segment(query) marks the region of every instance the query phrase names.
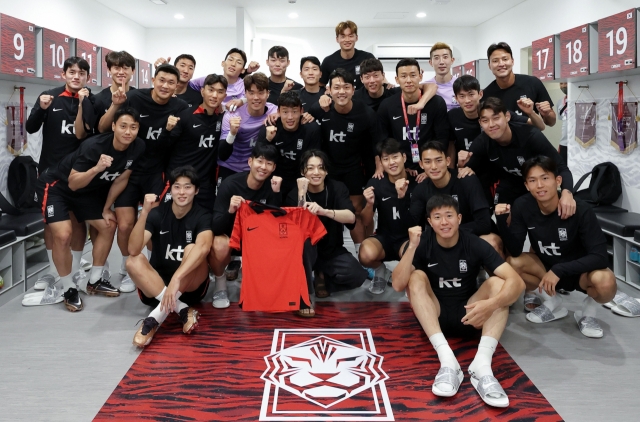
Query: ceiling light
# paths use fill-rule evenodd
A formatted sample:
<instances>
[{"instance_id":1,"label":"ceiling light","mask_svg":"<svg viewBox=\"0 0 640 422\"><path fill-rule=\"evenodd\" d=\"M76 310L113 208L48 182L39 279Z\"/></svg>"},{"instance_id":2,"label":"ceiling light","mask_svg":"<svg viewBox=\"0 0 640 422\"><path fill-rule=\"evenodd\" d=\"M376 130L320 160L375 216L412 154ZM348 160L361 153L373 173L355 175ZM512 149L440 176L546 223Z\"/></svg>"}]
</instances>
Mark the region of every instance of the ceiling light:
<instances>
[{"instance_id":1,"label":"ceiling light","mask_svg":"<svg viewBox=\"0 0 640 422\"><path fill-rule=\"evenodd\" d=\"M173 16L175 17L173 18L178 19L184 19L184 15L180 14L177 14Z\"/></svg>"},{"instance_id":2,"label":"ceiling light","mask_svg":"<svg viewBox=\"0 0 640 422\"><path fill-rule=\"evenodd\" d=\"M168 3L164 0L149 0L153 3L157 5L165 5Z\"/></svg>"},{"instance_id":3,"label":"ceiling light","mask_svg":"<svg viewBox=\"0 0 640 422\"><path fill-rule=\"evenodd\" d=\"M288 17L292 19L294 19L298 18L298 14L294 12L293 12L289 14L288 13Z\"/></svg>"},{"instance_id":4,"label":"ceiling light","mask_svg":"<svg viewBox=\"0 0 640 422\"><path fill-rule=\"evenodd\" d=\"M419 18L423 18L426 17L426 13L424 12L420 12L415 15Z\"/></svg>"}]
</instances>

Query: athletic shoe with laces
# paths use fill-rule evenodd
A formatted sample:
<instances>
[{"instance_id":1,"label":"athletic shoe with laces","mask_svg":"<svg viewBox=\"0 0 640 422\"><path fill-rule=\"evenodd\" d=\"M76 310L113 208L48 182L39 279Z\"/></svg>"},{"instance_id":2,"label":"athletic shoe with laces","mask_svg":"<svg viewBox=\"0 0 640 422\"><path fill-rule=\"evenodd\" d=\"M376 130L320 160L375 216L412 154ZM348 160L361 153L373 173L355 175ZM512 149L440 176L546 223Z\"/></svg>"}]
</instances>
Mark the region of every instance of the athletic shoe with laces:
<instances>
[{"instance_id":1,"label":"athletic shoe with laces","mask_svg":"<svg viewBox=\"0 0 640 422\"><path fill-rule=\"evenodd\" d=\"M230 302L228 298L227 290L220 290L222 291L215 292L213 296L213 300L212 304L214 308L221 309L227 308L230 306Z\"/></svg>"},{"instance_id":2,"label":"athletic shoe with laces","mask_svg":"<svg viewBox=\"0 0 640 422\"><path fill-rule=\"evenodd\" d=\"M385 278L379 277L374 277L368 290L373 294L379 295L380 294L384 293L386 286L387 282Z\"/></svg>"},{"instance_id":3,"label":"athletic shoe with laces","mask_svg":"<svg viewBox=\"0 0 640 422\"><path fill-rule=\"evenodd\" d=\"M38 278L34 285L34 289L37 290L44 290L48 287L52 287L53 286L59 281L60 277L58 275L57 277L49 273L43 275Z\"/></svg>"},{"instance_id":4,"label":"athletic shoe with laces","mask_svg":"<svg viewBox=\"0 0 640 422\"><path fill-rule=\"evenodd\" d=\"M85 271L89 271L92 267L92 263L82 258L80 262L80 268Z\"/></svg>"},{"instance_id":5,"label":"athletic shoe with laces","mask_svg":"<svg viewBox=\"0 0 640 422\"><path fill-rule=\"evenodd\" d=\"M232 260L228 265L225 271L226 277L228 281L233 281L237 279L239 274L239 271L241 267L241 261L237 260Z\"/></svg>"},{"instance_id":6,"label":"athletic shoe with laces","mask_svg":"<svg viewBox=\"0 0 640 422\"><path fill-rule=\"evenodd\" d=\"M65 307L72 312L81 311L83 308L83 304L79 296L78 290L74 288L70 288L65 292L63 294Z\"/></svg>"},{"instance_id":7,"label":"athletic shoe with laces","mask_svg":"<svg viewBox=\"0 0 640 422\"><path fill-rule=\"evenodd\" d=\"M128 274L122 279L119 289L121 293L128 293L133 292L137 289L133 281Z\"/></svg>"},{"instance_id":8,"label":"athletic shoe with laces","mask_svg":"<svg viewBox=\"0 0 640 422\"><path fill-rule=\"evenodd\" d=\"M89 295L98 294L103 295L109 297L116 297L120 295L120 291L115 287L107 280L101 278L101 279L94 283L89 282L87 285L87 291Z\"/></svg>"},{"instance_id":9,"label":"athletic shoe with laces","mask_svg":"<svg viewBox=\"0 0 640 422\"><path fill-rule=\"evenodd\" d=\"M142 324L134 336L133 343L136 347L142 348L146 346L150 343L152 339L159 327L159 324L155 318L151 317L148 317L144 319Z\"/></svg>"},{"instance_id":10,"label":"athletic shoe with laces","mask_svg":"<svg viewBox=\"0 0 640 422\"><path fill-rule=\"evenodd\" d=\"M189 307L187 308L183 308L179 313L179 318L183 326L183 333L190 334L198 325L198 321L200 317L200 313L194 308Z\"/></svg>"}]
</instances>

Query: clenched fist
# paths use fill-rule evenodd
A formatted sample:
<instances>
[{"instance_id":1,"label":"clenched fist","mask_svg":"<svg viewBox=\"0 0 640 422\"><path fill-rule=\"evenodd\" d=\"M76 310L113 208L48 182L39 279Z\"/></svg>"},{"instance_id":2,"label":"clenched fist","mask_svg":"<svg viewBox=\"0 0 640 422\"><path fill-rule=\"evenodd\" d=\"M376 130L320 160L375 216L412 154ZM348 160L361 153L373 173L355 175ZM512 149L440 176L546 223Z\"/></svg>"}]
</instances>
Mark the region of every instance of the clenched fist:
<instances>
[{"instance_id":1,"label":"clenched fist","mask_svg":"<svg viewBox=\"0 0 640 422\"><path fill-rule=\"evenodd\" d=\"M420 226L415 226L408 229L409 239L410 245L414 247L416 247L419 245L422 233L422 227Z\"/></svg>"},{"instance_id":2,"label":"clenched fist","mask_svg":"<svg viewBox=\"0 0 640 422\"><path fill-rule=\"evenodd\" d=\"M40 105L41 108L46 110L51 104L53 99L53 96L49 95L41 95L39 99Z\"/></svg>"},{"instance_id":3,"label":"clenched fist","mask_svg":"<svg viewBox=\"0 0 640 422\"><path fill-rule=\"evenodd\" d=\"M363 196L365 197L367 204L373 205L375 201L374 187L372 186L369 187L363 191Z\"/></svg>"},{"instance_id":4,"label":"clenched fist","mask_svg":"<svg viewBox=\"0 0 640 422\"><path fill-rule=\"evenodd\" d=\"M167 131L171 131L177 124L180 120L180 119L181 118L170 115L167 122L166 129Z\"/></svg>"},{"instance_id":5,"label":"clenched fist","mask_svg":"<svg viewBox=\"0 0 640 422\"><path fill-rule=\"evenodd\" d=\"M113 157L103 154L102 153L98 162L95 167L99 173L103 171L107 168L110 167L113 161Z\"/></svg>"},{"instance_id":6,"label":"clenched fist","mask_svg":"<svg viewBox=\"0 0 640 422\"><path fill-rule=\"evenodd\" d=\"M401 199L405 197L408 187L410 183L409 180L405 179L406 178L402 178L395 181L395 187L398 194L398 198Z\"/></svg>"},{"instance_id":7,"label":"clenched fist","mask_svg":"<svg viewBox=\"0 0 640 422\"><path fill-rule=\"evenodd\" d=\"M277 129L275 126L268 126L266 129L266 138L270 143L274 138L276 134L277 130Z\"/></svg>"},{"instance_id":8,"label":"clenched fist","mask_svg":"<svg viewBox=\"0 0 640 422\"><path fill-rule=\"evenodd\" d=\"M274 193L279 193L280 191L281 186L282 182L282 177L277 176L273 176L271 180L271 184L272 190Z\"/></svg>"},{"instance_id":9,"label":"clenched fist","mask_svg":"<svg viewBox=\"0 0 640 422\"><path fill-rule=\"evenodd\" d=\"M235 136L238 132L240 125L241 121L241 117L237 116L235 117L231 117L229 120L230 133Z\"/></svg>"}]
</instances>

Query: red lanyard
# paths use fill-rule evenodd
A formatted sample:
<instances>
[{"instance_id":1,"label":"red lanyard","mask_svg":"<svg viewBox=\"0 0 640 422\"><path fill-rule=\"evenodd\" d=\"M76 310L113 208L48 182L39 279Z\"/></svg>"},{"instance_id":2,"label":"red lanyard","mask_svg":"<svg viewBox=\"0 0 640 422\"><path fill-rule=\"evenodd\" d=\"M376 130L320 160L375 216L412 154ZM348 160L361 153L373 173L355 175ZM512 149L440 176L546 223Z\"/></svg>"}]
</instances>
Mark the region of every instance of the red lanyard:
<instances>
[{"instance_id":1,"label":"red lanyard","mask_svg":"<svg viewBox=\"0 0 640 422\"><path fill-rule=\"evenodd\" d=\"M407 135L408 140L415 142L419 140L420 123L421 113L420 109L417 114L416 121L415 132L415 136L412 137L412 135L410 131L409 122L404 99L403 94L401 94L401 101ZM421 96L419 93L419 100Z\"/></svg>"}]
</instances>

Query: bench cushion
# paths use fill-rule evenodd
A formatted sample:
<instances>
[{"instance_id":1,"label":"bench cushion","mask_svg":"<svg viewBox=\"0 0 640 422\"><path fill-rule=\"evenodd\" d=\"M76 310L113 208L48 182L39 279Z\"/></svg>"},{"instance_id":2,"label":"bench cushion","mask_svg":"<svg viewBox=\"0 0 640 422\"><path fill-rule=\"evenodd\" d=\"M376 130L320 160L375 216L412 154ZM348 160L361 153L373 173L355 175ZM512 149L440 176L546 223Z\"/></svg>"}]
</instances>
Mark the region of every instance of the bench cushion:
<instances>
[{"instance_id":1,"label":"bench cushion","mask_svg":"<svg viewBox=\"0 0 640 422\"><path fill-rule=\"evenodd\" d=\"M592 208L593 211L597 213L624 213L628 212L628 210L612 205L600 205Z\"/></svg>"},{"instance_id":2,"label":"bench cushion","mask_svg":"<svg viewBox=\"0 0 640 422\"><path fill-rule=\"evenodd\" d=\"M634 239L635 241L640 242L640 230L636 230L634 235Z\"/></svg>"},{"instance_id":3,"label":"bench cushion","mask_svg":"<svg viewBox=\"0 0 640 422\"><path fill-rule=\"evenodd\" d=\"M631 212L625 213L597 213L596 215L600 224L602 229L623 237L628 237L633 236L635 230L640 230L640 214Z\"/></svg>"},{"instance_id":4,"label":"bench cushion","mask_svg":"<svg viewBox=\"0 0 640 422\"><path fill-rule=\"evenodd\" d=\"M16 235L14 231L12 230L0 230L0 246L2 246L16 240Z\"/></svg>"},{"instance_id":5,"label":"bench cushion","mask_svg":"<svg viewBox=\"0 0 640 422\"><path fill-rule=\"evenodd\" d=\"M35 233L44 228L43 216L39 213L29 213L31 214L13 215L3 214L0 218L0 230L13 230L16 236L28 236Z\"/></svg>"}]
</instances>

